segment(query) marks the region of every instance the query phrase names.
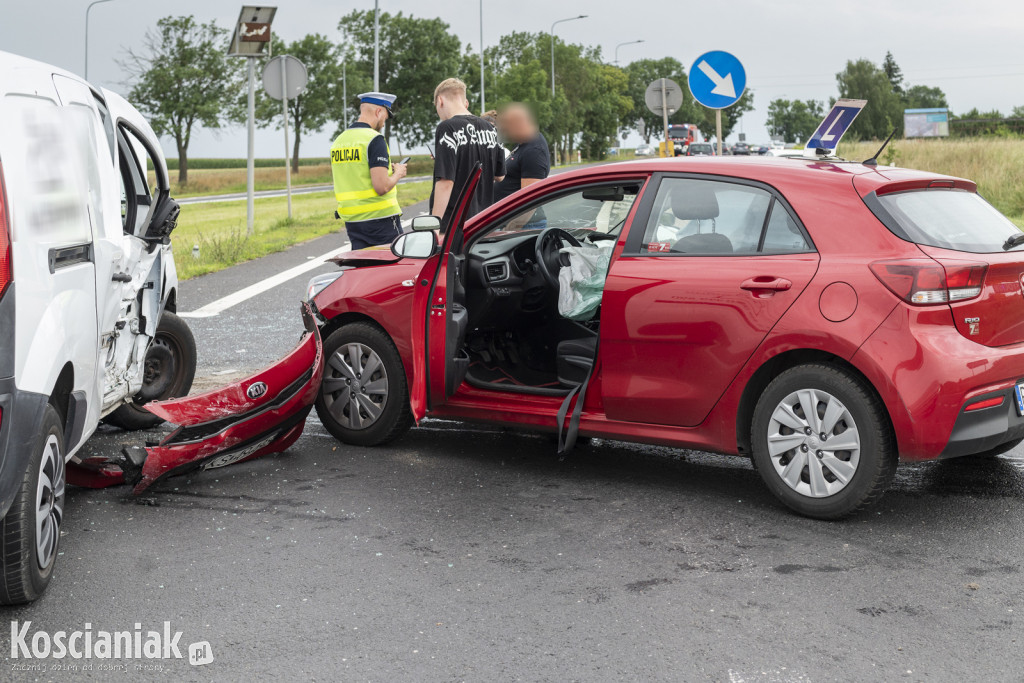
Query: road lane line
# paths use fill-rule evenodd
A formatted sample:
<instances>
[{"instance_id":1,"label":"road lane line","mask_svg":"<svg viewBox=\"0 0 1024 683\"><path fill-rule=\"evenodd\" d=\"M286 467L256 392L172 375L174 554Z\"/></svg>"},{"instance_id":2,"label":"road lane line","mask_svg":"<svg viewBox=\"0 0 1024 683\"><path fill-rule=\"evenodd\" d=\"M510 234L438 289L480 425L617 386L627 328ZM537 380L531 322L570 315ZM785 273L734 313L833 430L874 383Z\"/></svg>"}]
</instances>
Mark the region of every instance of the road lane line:
<instances>
[{"instance_id":1,"label":"road lane line","mask_svg":"<svg viewBox=\"0 0 1024 683\"><path fill-rule=\"evenodd\" d=\"M321 266L331 258L345 252L351 251L351 244L346 242L343 246L292 268L281 272L212 302L193 311L177 314L184 318L205 318L215 316L228 309L274 288L298 276Z\"/></svg>"}]
</instances>

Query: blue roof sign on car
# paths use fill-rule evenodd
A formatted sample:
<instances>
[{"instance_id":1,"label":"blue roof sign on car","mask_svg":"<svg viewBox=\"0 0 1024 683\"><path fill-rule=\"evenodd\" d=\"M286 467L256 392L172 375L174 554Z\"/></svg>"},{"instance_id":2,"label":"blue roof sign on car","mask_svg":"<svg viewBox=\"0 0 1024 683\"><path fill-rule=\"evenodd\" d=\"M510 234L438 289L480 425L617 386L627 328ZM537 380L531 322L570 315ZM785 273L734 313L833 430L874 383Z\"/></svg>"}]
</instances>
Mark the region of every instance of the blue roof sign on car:
<instances>
[{"instance_id":1,"label":"blue roof sign on car","mask_svg":"<svg viewBox=\"0 0 1024 683\"><path fill-rule=\"evenodd\" d=\"M867 100L843 99L838 99L805 145L805 150L812 155L816 153L815 150L827 150L833 154L842 137L850 127L857 116L867 103Z\"/></svg>"}]
</instances>

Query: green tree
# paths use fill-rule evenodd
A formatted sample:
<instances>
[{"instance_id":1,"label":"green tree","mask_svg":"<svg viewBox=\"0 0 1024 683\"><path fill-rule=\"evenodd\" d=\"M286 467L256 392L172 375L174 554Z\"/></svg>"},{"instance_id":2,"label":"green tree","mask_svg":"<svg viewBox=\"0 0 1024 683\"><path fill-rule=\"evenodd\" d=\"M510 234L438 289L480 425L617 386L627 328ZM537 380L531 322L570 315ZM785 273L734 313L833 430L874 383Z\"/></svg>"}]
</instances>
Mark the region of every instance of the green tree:
<instances>
[{"instance_id":1,"label":"green tree","mask_svg":"<svg viewBox=\"0 0 1024 683\"><path fill-rule=\"evenodd\" d=\"M892 51L888 51L884 59L882 67L889 81L893 91L897 94L902 94L904 90L904 77L901 69L896 62L891 52Z\"/></svg>"},{"instance_id":2,"label":"green tree","mask_svg":"<svg viewBox=\"0 0 1024 683\"><path fill-rule=\"evenodd\" d=\"M768 118L766 124L770 134L780 136L788 143L806 141L818 126L824 115L824 103L817 100L787 100L782 98L771 101L768 107Z\"/></svg>"},{"instance_id":3,"label":"green tree","mask_svg":"<svg viewBox=\"0 0 1024 683\"><path fill-rule=\"evenodd\" d=\"M1020 105L1015 107L1014 107L1010 114L1010 118L1020 119L1024 118L1024 105Z\"/></svg>"},{"instance_id":4,"label":"green tree","mask_svg":"<svg viewBox=\"0 0 1024 683\"><path fill-rule=\"evenodd\" d=\"M948 106L945 94L940 88L921 85L915 85L907 88L904 94L904 103L906 108L944 108Z\"/></svg>"},{"instance_id":5,"label":"green tree","mask_svg":"<svg viewBox=\"0 0 1024 683\"><path fill-rule=\"evenodd\" d=\"M851 139L884 139L896 128L899 135L902 131L903 113L903 102L899 94L893 91L892 83L885 71L866 59L860 59L856 61L848 61L845 69L836 76L840 98L866 99L868 103L853 124L847 134Z\"/></svg>"},{"instance_id":6,"label":"green tree","mask_svg":"<svg viewBox=\"0 0 1024 683\"><path fill-rule=\"evenodd\" d=\"M669 117L669 123L689 123L698 124L702 117L701 109L690 96L687 77L683 66L676 58L667 57L660 59L643 59L632 62L626 66L624 70L628 78L628 95L632 101L633 107L631 116L621 122L624 130L634 130L640 134L649 145L653 137L660 139L663 134L663 117L653 113L647 108L645 96L647 87L655 80L663 77L671 79L680 85L684 94L683 103L679 110Z\"/></svg>"},{"instance_id":7,"label":"green tree","mask_svg":"<svg viewBox=\"0 0 1024 683\"><path fill-rule=\"evenodd\" d=\"M272 38L272 55L290 55L303 63L307 70L308 82L301 96L288 100L289 132L292 137L292 168L295 173L299 171L300 146L304 135L320 130L339 113L344 105L341 101L342 93L342 70L338 48L327 37L320 34L310 34L289 44L278 40L276 33ZM259 126L282 128L281 103L269 97L261 87L257 87L256 118ZM247 115L246 107L247 93L243 92L231 116L239 122L245 122Z\"/></svg>"},{"instance_id":8,"label":"green tree","mask_svg":"<svg viewBox=\"0 0 1024 683\"><path fill-rule=\"evenodd\" d=\"M178 183L184 186L188 180L188 150L193 130L198 127L217 129L228 121L228 114L242 84L240 60L232 63L226 55L225 31L213 22L198 24L192 16L169 16L158 20L156 31L147 32L142 53L127 50L127 57L120 62L134 80L129 97L148 117L157 135L170 135L176 143L179 162Z\"/></svg>"},{"instance_id":9,"label":"green tree","mask_svg":"<svg viewBox=\"0 0 1024 683\"><path fill-rule=\"evenodd\" d=\"M738 123L743 114L754 109L753 100L753 91L747 88L737 102L729 107L722 110L722 139L727 138ZM716 110L705 107L699 107L701 117L695 122L706 137L714 137L716 133Z\"/></svg>"},{"instance_id":10,"label":"green tree","mask_svg":"<svg viewBox=\"0 0 1024 683\"><path fill-rule=\"evenodd\" d=\"M401 13L393 14L382 12L379 17L380 33L380 89L397 95L396 118L388 125L404 140L412 144L432 143L438 121L432 98L434 87L446 78L460 75L461 56L459 39L450 32L448 24L438 18L430 19L418 18ZM350 86L354 77L372 84L374 47L373 10L356 10L341 18L337 27L347 33L349 54L348 71ZM335 119L340 122L344 119L344 110L340 106L335 112ZM468 93L471 103L474 95ZM474 84L467 82L471 90Z\"/></svg>"}]
</instances>

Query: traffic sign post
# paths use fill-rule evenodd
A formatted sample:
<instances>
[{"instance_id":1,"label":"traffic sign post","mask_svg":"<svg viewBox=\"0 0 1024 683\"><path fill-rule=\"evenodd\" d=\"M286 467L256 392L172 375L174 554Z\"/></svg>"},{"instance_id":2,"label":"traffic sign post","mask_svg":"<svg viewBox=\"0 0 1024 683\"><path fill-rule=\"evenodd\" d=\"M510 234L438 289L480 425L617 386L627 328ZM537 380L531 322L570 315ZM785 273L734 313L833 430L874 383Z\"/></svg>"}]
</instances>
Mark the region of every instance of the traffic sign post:
<instances>
[{"instance_id":1,"label":"traffic sign post","mask_svg":"<svg viewBox=\"0 0 1024 683\"><path fill-rule=\"evenodd\" d=\"M718 154L722 155L722 133L721 110L733 105L741 98L746 86L745 70L739 60L730 53L722 51L710 51L698 57L694 62L689 73L689 86L694 99L704 106L716 110L716 138L718 146Z\"/></svg>"},{"instance_id":2,"label":"traffic sign post","mask_svg":"<svg viewBox=\"0 0 1024 683\"><path fill-rule=\"evenodd\" d=\"M288 218L292 218L291 176L289 154L288 129L288 100L300 96L308 81L308 76L306 68L299 59L286 55L281 55L270 60L264 68L263 73L264 88L269 96L282 101L282 112L283 120Z\"/></svg>"},{"instance_id":3,"label":"traffic sign post","mask_svg":"<svg viewBox=\"0 0 1024 683\"><path fill-rule=\"evenodd\" d=\"M671 142L668 135L668 117L680 109L683 101L683 93L681 87L671 79L661 78L650 83L645 93L645 101L651 113L663 115L663 132L665 143L665 156L668 157L673 155Z\"/></svg>"}]
</instances>

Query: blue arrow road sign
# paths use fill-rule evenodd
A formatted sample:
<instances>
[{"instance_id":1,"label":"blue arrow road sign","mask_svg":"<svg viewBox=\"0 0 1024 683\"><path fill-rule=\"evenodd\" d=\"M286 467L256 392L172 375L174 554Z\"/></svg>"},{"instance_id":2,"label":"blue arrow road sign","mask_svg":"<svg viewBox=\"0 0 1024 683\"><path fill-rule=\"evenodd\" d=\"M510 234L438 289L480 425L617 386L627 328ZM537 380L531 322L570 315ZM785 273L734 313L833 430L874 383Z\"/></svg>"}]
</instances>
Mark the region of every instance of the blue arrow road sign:
<instances>
[{"instance_id":1,"label":"blue arrow road sign","mask_svg":"<svg viewBox=\"0 0 1024 683\"><path fill-rule=\"evenodd\" d=\"M710 51L698 57L691 67L688 80L691 93L700 104L713 109L723 109L736 103L743 94L746 83L745 70L737 58L731 54L723 51Z\"/></svg>"},{"instance_id":2,"label":"blue arrow road sign","mask_svg":"<svg viewBox=\"0 0 1024 683\"><path fill-rule=\"evenodd\" d=\"M835 150L840 140L868 101L865 100L841 99L836 101L832 108L812 135L805 146L806 149L822 149Z\"/></svg>"}]
</instances>

